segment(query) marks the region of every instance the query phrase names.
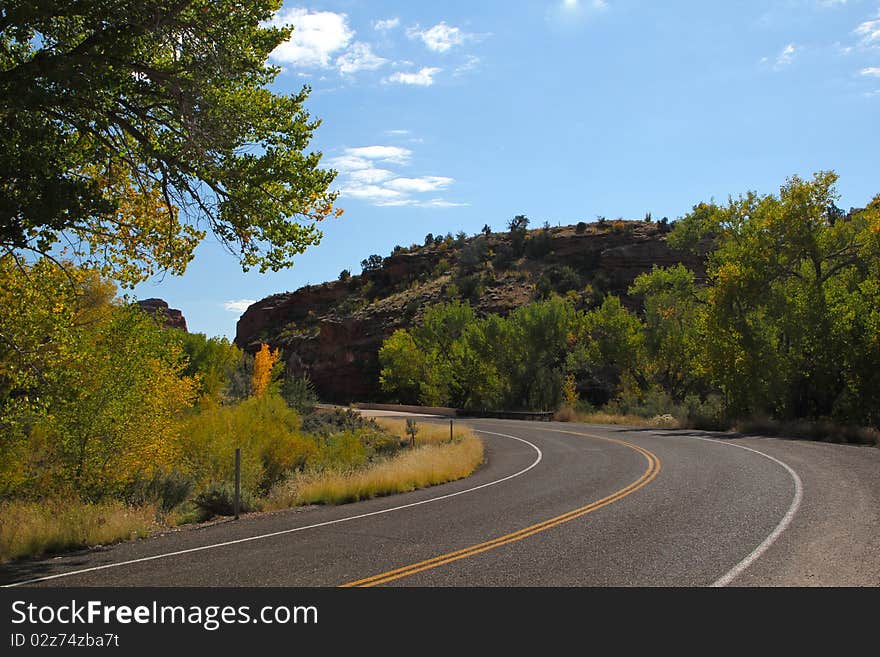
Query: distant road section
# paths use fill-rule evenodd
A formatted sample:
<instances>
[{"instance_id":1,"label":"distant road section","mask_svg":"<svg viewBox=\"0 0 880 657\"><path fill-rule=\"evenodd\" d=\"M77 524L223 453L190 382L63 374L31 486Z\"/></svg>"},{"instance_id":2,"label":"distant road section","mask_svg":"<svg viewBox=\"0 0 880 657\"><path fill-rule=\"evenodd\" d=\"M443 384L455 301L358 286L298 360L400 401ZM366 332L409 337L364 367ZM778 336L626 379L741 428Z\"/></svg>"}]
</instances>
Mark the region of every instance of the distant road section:
<instances>
[{"instance_id":1,"label":"distant road section","mask_svg":"<svg viewBox=\"0 0 880 657\"><path fill-rule=\"evenodd\" d=\"M245 516L242 520L176 531L148 539L41 561L0 566L0 582L38 586L547 586L737 586L880 586L880 449L760 438L731 438L703 432L492 420L468 420L486 442L487 463L469 478L410 493L337 507L319 507Z\"/></svg>"}]
</instances>

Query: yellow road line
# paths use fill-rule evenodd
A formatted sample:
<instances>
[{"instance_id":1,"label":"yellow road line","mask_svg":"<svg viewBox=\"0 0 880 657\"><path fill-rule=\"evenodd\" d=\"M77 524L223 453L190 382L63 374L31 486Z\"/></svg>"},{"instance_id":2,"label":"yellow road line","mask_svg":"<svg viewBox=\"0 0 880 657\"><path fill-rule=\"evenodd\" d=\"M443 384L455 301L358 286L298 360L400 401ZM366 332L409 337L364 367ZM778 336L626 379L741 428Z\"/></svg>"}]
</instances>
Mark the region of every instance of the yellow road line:
<instances>
[{"instance_id":1,"label":"yellow road line","mask_svg":"<svg viewBox=\"0 0 880 657\"><path fill-rule=\"evenodd\" d=\"M505 535L413 564L344 584L343 587L370 587L386 583L494 549L526 538L579 518L592 512L605 507L631 494L650 483L659 474L661 466L659 458L648 450L628 442L585 433L547 429L559 433L563 433L606 441L618 444L640 453L646 460L648 464L647 468L638 479L606 497L565 513Z\"/></svg>"}]
</instances>

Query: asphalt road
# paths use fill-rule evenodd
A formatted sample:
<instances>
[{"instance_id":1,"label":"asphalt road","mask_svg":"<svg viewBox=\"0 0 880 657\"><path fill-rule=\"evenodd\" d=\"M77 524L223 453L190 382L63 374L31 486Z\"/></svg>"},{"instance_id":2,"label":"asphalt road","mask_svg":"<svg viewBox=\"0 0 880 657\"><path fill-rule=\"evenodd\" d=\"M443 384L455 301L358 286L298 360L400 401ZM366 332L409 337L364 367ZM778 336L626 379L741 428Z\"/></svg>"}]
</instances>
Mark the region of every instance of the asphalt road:
<instances>
[{"instance_id":1,"label":"asphalt road","mask_svg":"<svg viewBox=\"0 0 880 657\"><path fill-rule=\"evenodd\" d=\"M330 586L347 584L409 586L606 586L813 585L880 586L880 449L758 438L733 438L694 431L629 429L571 424L477 420L469 422L486 442L487 462L470 478L420 491L338 507L316 507L250 516L46 560L14 563L0 567L0 584L23 583L34 586Z\"/></svg>"}]
</instances>

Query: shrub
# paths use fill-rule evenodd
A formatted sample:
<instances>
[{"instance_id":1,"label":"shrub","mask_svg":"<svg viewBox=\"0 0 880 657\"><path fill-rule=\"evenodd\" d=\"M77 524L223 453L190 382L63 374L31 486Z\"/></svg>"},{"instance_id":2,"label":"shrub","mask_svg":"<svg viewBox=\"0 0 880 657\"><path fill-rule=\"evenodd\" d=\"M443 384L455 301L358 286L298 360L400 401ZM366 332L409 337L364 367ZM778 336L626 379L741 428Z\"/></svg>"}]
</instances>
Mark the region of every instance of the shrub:
<instances>
[{"instance_id":1,"label":"shrub","mask_svg":"<svg viewBox=\"0 0 880 657\"><path fill-rule=\"evenodd\" d=\"M290 471L302 469L317 450L316 441L300 432L301 421L298 413L292 409L278 395L269 394L227 406L210 406L187 418L184 424L184 437L180 446L182 468L192 474L198 489L221 481L232 482L235 448L242 448L242 489L254 497L265 492Z\"/></svg>"},{"instance_id":2,"label":"shrub","mask_svg":"<svg viewBox=\"0 0 880 657\"><path fill-rule=\"evenodd\" d=\"M484 289L481 277L477 273L471 275L461 277L456 280L456 286L460 296L459 298L471 300L478 300L483 293Z\"/></svg>"},{"instance_id":3,"label":"shrub","mask_svg":"<svg viewBox=\"0 0 880 657\"><path fill-rule=\"evenodd\" d=\"M552 238L549 230L542 229L525 241L525 252L526 256L532 259L542 259L550 253L552 246Z\"/></svg>"},{"instance_id":4,"label":"shrub","mask_svg":"<svg viewBox=\"0 0 880 657\"><path fill-rule=\"evenodd\" d=\"M587 223L583 221L580 221L576 224L575 231L578 234L582 234L586 232L587 228Z\"/></svg>"},{"instance_id":5,"label":"shrub","mask_svg":"<svg viewBox=\"0 0 880 657\"><path fill-rule=\"evenodd\" d=\"M351 472L365 465L368 460L368 452L365 444L358 433L352 431L343 433L338 433L321 439L316 450L310 457L307 463L308 470L312 472Z\"/></svg>"},{"instance_id":6,"label":"shrub","mask_svg":"<svg viewBox=\"0 0 880 657\"><path fill-rule=\"evenodd\" d=\"M315 436L326 437L338 433L355 431L364 429L369 430L379 430L378 426L374 420L365 418L358 412L347 409L334 409L330 411L317 411L306 416L303 421L302 432Z\"/></svg>"},{"instance_id":7,"label":"shrub","mask_svg":"<svg viewBox=\"0 0 880 657\"><path fill-rule=\"evenodd\" d=\"M196 496L193 502L199 511L199 517L202 522L217 516L229 516L234 515L234 487L228 482L222 481L213 483ZM245 513L253 511L256 507L249 493L242 489L240 499L240 512Z\"/></svg>"},{"instance_id":8,"label":"shrub","mask_svg":"<svg viewBox=\"0 0 880 657\"><path fill-rule=\"evenodd\" d=\"M304 415L312 412L318 401L317 393L314 386L306 373L301 376L286 378L281 385L281 395L288 405L299 413Z\"/></svg>"},{"instance_id":9,"label":"shrub","mask_svg":"<svg viewBox=\"0 0 880 657\"><path fill-rule=\"evenodd\" d=\"M138 480L130 486L124 497L129 504L135 506L142 506L148 504L155 504L159 510L166 513L187 500L193 491L194 483L192 477L178 470L173 470L169 472L156 471L151 478Z\"/></svg>"}]
</instances>

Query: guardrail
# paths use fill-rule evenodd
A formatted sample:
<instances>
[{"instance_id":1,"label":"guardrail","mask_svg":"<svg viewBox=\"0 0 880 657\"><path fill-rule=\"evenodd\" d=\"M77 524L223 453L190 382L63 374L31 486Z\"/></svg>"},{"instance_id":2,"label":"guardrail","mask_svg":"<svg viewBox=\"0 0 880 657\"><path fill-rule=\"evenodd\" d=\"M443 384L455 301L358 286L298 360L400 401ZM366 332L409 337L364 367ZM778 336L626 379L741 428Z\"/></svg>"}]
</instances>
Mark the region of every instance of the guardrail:
<instances>
[{"instance_id":1,"label":"guardrail","mask_svg":"<svg viewBox=\"0 0 880 657\"><path fill-rule=\"evenodd\" d=\"M431 407L408 405L368 403L355 403L353 407L364 410L381 410L450 417L461 417L527 420L538 421L548 421L552 420L554 413L550 411L506 411L498 410L482 411L459 409L444 407Z\"/></svg>"},{"instance_id":2,"label":"guardrail","mask_svg":"<svg viewBox=\"0 0 880 657\"><path fill-rule=\"evenodd\" d=\"M506 419L544 421L549 422L553 418L554 412L532 411L471 411L459 409L456 414L460 417Z\"/></svg>"}]
</instances>

